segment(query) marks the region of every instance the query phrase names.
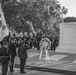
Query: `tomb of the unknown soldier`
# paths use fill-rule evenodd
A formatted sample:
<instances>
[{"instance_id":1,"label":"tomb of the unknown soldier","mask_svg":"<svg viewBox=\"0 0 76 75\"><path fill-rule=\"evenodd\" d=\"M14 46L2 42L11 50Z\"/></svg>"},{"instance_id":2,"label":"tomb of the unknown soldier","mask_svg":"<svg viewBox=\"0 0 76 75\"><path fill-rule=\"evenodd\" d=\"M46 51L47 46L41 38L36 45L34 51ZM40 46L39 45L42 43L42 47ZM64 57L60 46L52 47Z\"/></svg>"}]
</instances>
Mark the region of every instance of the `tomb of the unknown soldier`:
<instances>
[{"instance_id":1,"label":"tomb of the unknown soldier","mask_svg":"<svg viewBox=\"0 0 76 75\"><path fill-rule=\"evenodd\" d=\"M68 8L67 8L63 5L62 7L60 1L66 1L66 0L0 0L0 75L76 75L76 17L69 17L65 16L68 12ZM75 7L76 7L76 2L71 0L67 0L68 1L66 2L61 2L68 5L75 10L72 9L72 11L76 16L76 12L74 12L76 10L74 7ZM75 5L73 5L72 4L73 1L75 3ZM70 14L70 16L75 16L71 14ZM73 7L71 6L75 6ZM64 22L63 20L64 18Z\"/></svg>"},{"instance_id":2,"label":"tomb of the unknown soldier","mask_svg":"<svg viewBox=\"0 0 76 75\"><path fill-rule=\"evenodd\" d=\"M76 53L76 22L67 22L65 23L61 23L60 26L60 34L59 45L56 49L57 52L63 52L67 53L65 52L70 53Z\"/></svg>"}]
</instances>

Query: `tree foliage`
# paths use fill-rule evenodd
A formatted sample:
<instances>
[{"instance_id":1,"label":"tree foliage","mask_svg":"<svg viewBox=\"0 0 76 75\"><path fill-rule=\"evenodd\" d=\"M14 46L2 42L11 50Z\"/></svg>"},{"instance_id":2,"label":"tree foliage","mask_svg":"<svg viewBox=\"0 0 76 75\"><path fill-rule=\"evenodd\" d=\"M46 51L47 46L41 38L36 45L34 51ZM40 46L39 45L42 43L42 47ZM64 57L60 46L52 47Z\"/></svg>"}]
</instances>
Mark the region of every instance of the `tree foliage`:
<instances>
[{"instance_id":1,"label":"tree foliage","mask_svg":"<svg viewBox=\"0 0 76 75\"><path fill-rule=\"evenodd\" d=\"M7 1L9 2L3 4L3 10L5 15L6 21L9 27L10 28L11 28L17 31L22 31L20 30L24 31L28 31L29 29L29 27L27 23L25 22L29 21L32 22L33 26L36 31L37 28L41 29L44 33L52 34L56 34L59 30L59 26L57 25L61 22L62 22L61 14L62 15L63 15L67 13L67 9L65 7L61 7L60 3L56 0L22 0L21 2L17 2L17 0L12 1L14 2Z\"/></svg>"}]
</instances>

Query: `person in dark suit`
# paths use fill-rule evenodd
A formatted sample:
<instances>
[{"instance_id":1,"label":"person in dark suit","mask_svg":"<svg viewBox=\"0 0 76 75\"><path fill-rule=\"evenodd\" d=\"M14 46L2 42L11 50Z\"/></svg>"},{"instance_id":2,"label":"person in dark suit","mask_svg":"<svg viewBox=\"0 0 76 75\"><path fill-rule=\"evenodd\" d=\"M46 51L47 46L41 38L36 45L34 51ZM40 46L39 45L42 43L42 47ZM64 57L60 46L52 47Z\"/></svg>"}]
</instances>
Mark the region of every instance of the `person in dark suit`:
<instances>
[{"instance_id":1,"label":"person in dark suit","mask_svg":"<svg viewBox=\"0 0 76 75\"><path fill-rule=\"evenodd\" d=\"M0 58L2 65L2 75L7 75L8 68L9 58L10 60L9 56L8 43L7 42L3 42L3 46L4 47L0 48L0 56L1 60Z\"/></svg>"},{"instance_id":2,"label":"person in dark suit","mask_svg":"<svg viewBox=\"0 0 76 75\"><path fill-rule=\"evenodd\" d=\"M25 45L25 41L23 41L22 40L21 45L18 49L18 56L20 59L20 73L27 73L25 72L24 71L25 66L27 55L27 50L28 48L26 44Z\"/></svg>"},{"instance_id":3,"label":"person in dark suit","mask_svg":"<svg viewBox=\"0 0 76 75\"><path fill-rule=\"evenodd\" d=\"M10 72L14 72L13 67L15 58L17 54L16 53L16 47L14 38L13 37L10 41L9 45L8 45L10 53L10 61L11 63L10 68Z\"/></svg>"}]
</instances>

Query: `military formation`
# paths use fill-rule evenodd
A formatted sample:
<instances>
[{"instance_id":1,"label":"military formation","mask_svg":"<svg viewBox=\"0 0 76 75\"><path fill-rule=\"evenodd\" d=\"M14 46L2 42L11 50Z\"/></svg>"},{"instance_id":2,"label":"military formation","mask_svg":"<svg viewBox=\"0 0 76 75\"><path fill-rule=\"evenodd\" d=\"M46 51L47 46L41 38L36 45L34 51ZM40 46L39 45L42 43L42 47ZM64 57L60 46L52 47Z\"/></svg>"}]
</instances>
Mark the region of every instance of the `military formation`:
<instances>
[{"instance_id":1,"label":"military formation","mask_svg":"<svg viewBox=\"0 0 76 75\"><path fill-rule=\"evenodd\" d=\"M24 32L26 33L14 34L10 36L10 34L6 37L0 42L0 61L2 65L2 75L7 75L8 69L8 65L10 68L10 72L14 72L14 69L13 69L16 56L18 56L20 60L20 73L26 73L24 70L26 62L27 57L28 58L27 54L27 50L34 49L40 50L40 42L43 37L44 37L42 33L40 32L36 32L34 35L31 31L30 33ZM58 37L53 37L52 39L51 35L49 38L47 35L47 39L48 37L51 42L51 50L55 50L55 49L58 45Z\"/></svg>"}]
</instances>

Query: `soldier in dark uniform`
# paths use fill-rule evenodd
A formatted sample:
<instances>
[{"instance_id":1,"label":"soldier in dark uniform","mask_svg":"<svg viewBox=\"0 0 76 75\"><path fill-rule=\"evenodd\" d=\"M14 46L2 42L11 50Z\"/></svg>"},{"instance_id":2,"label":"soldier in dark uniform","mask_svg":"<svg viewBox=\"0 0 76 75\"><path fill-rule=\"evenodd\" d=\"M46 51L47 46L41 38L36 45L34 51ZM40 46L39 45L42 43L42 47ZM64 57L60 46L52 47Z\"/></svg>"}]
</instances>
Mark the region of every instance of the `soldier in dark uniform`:
<instances>
[{"instance_id":1,"label":"soldier in dark uniform","mask_svg":"<svg viewBox=\"0 0 76 75\"><path fill-rule=\"evenodd\" d=\"M17 48L20 46L21 46L21 40L18 34L16 37L15 43Z\"/></svg>"},{"instance_id":2,"label":"soldier in dark uniform","mask_svg":"<svg viewBox=\"0 0 76 75\"><path fill-rule=\"evenodd\" d=\"M8 46L9 47L10 55L10 61L11 63L10 68L10 72L14 72L13 67L15 58L17 54L16 53L16 47L15 42L15 38L12 37Z\"/></svg>"},{"instance_id":3,"label":"soldier in dark uniform","mask_svg":"<svg viewBox=\"0 0 76 75\"><path fill-rule=\"evenodd\" d=\"M33 44L35 49L37 49L37 43L36 34L35 32L34 37Z\"/></svg>"},{"instance_id":4,"label":"soldier in dark uniform","mask_svg":"<svg viewBox=\"0 0 76 75\"><path fill-rule=\"evenodd\" d=\"M52 37L50 34L49 39L51 42L51 50L53 50L53 42L54 40L53 35Z\"/></svg>"},{"instance_id":5,"label":"soldier in dark uniform","mask_svg":"<svg viewBox=\"0 0 76 75\"><path fill-rule=\"evenodd\" d=\"M59 42L58 36L54 36L53 47L54 52L55 51L57 46L58 46L58 40Z\"/></svg>"},{"instance_id":6,"label":"soldier in dark uniform","mask_svg":"<svg viewBox=\"0 0 76 75\"><path fill-rule=\"evenodd\" d=\"M18 56L20 59L20 73L26 73L24 70L26 62L27 54L27 50L28 48L25 43L24 40L21 42L21 45L18 49Z\"/></svg>"},{"instance_id":7,"label":"soldier in dark uniform","mask_svg":"<svg viewBox=\"0 0 76 75\"><path fill-rule=\"evenodd\" d=\"M36 36L37 42L37 50L40 50L40 48L39 44L41 39L42 39L42 35L41 31L38 31Z\"/></svg>"},{"instance_id":8,"label":"soldier in dark uniform","mask_svg":"<svg viewBox=\"0 0 76 75\"><path fill-rule=\"evenodd\" d=\"M28 45L30 45L30 49L32 49L34 45L34 36L32 32L30 32L29 35L29 40L30 44Z\"/></svg>"},{"instance_id":9,"label":"soldier in dark uniform","mask_svg":"<svg viewBox=\"0 0 76 75\"><path fill-rule=\"evenodd\" d=\"M24 40L26 45L30 48L29 46L30 44L30 40L29 36L27 32L25 32L24 35Z\"/></svg>"},{"instance_id":10,"label":"soldier in dark uniform","mask_svg":"<svg viewBox=\"0 0 76 75\"><path fill-rule=\"evenodd\" d=\"M7 42L3 42L3 45L1 49L0 47L0 56L1 60L0 58L2 65L2 75L7 75L8 68L9 58L10 60L9 56L8 43Z\"/></svg>"}]
</instances>

